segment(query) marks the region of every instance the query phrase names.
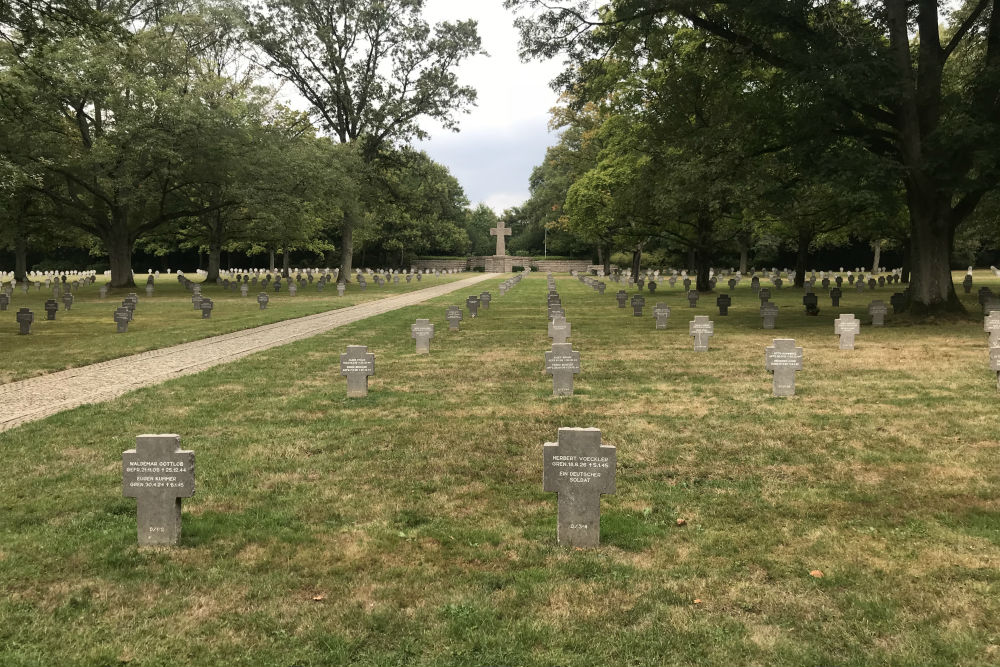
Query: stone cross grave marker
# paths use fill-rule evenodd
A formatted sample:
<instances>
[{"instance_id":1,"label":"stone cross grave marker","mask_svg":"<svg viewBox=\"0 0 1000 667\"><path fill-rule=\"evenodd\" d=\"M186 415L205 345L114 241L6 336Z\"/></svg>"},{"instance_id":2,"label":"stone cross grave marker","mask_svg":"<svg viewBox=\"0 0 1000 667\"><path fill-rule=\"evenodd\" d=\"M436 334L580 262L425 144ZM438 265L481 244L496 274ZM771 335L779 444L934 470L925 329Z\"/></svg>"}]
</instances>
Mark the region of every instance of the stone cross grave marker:
<instances>
[{"instance_id":1,"label":"stone cross grave marker","mask_svg":"<svg viewBox=\"0 0 1000 667\"><path fill-rule=\"evenodd\" d=\"M15 318L19 326L19 335L26 335L30 334L30 327L34 320L34 314L27 308L21 308L17 313Z\"/></svg>"},{"instance_id":2,"label":"stone cross grave marker","mask_svg":"<svg viewBox=\"0 0 1000 667\"><path fill-rule=\"evenodd\" d=\"M868 308L868 311L872 318L872 327L880 327L884 326L884 318L888 311L886 304L880 300L876 300L871 302Z\"/></svg>"},{"instance_id":3,"label":"stone cross grave marker","mask_svg":"<svg viewBox=\"0 0 1000 667\"><path fill-rule=\"evenodd\" d=\"M616 447L601 444L601 431L595 428L559 428L558 441L554 443L548 442L543 445L543 491L558 493L557 544L572 547L598 547L600 539L600 495L615 493Z\"/></svg>"},{"instance_id":4,"label":"stone cross grave marker","mask_svg":"<svg viewBox=\"0 0 1000 667\"><path fill-rule=\"evenodd\" d=\"M288 288L288 292L290 297L295 297L297 293L297 289L298 289L295 284L290 284Z\"/></svg>"},{"instance_id":5,"label":"stone cross grave marker","mask_svg":"<svg viewBox=\"0 0 1000 667\"><path fill-rule=\"evenodd\" d=\"M730 295L724 293L717 296L717 306L719 310L719 314L722 316L728 316L728 310L731 305L732 301Z\"/></svg>"},{"instance_id":6,"label":"stone cross grave marker","mask_svg":"<svg viewBox=\"0 0 1000 667\"><path fill-rule=\"evenodd\" d=\"M856 319L853 314L842 314L835 322L835 334L840 336L839 350L854 350L854 337L860 333L860 321Z\"/></svg>"},{"instance_id":7,"label":"stone cross grave marker","mask_svg":"<svg viewBox=\"0 0 1000 667\"><path fill-rule=\"evenodd\" d=\"M99 295L100 299L105 299L107 296L108 290L108 286L106 285L102 285L99 289Z\"/></svg>"},{"instance_id":8,"label":"stone cross grave marker","mask_svg":"<svg viewBox=\"0 0 1000 667\"><path fill-rule=\"evenodd\" d=\"M147 298L148 297L152 297L154 293L154 285L150 283L146 285L145 290Z\"/></svg>"},{"instance_id":9,"label":"stone cross grave marker","mask_svg":"<svg viewBox=\"0 0 1000 667\"><path fill-rule=\"evenodd\" d=\"M571 335L571 324L566 320L564 316L556 316L551 319L548 325L548 335L552 340L553 344L564 344Z\"/></svg>"},{"instance_id":10,"label":"stone cross grave marker","mask_svg":"<svg viewBox=\"0 0 1000 667\"><path fill-rule=\"evenodd\" d=\"M694 309L697 305L700 295L696 290L689 290L686 295L689 302L689 307Z\"/></svg>"},{"instance_id":11,"label":"stone cross grave marker","mask_svg":"<svg viewBox=\"0 0 1000 667\"><path fill-rule=\"evenodd\" d=\"M766 348L765 359L765 369L773 373L773 396L778 397L794 396L795 392L795 372L803 369L803 348L795 346L795 339L774 339L772 346Z\"/></svg>"},{"instance_id":12,"label":"stone cross grave marker","mask_svg":"<svg viewBox=\"0 0 1000 667\"><path fill-rule=\"evenodd\" d=\"M180 436L173 434L136 436L136 448L122 452L123 496L137 499L137 533L139 546L177 545L181 531L181 498L193 496L195 491L195 456L193 451L180 449Z\"/></svg>"},{"instance_id":13,"label":"stone cross grave marker","mask_svg":"<svg viewBox=\"0 0 1000 667\"><path fill-rule=\"evenodd\" d=\"M491 295L488 291L484 291L479 295L480 303L484 310L488 310L490 303L492 299Z\"/></svg>"},{"instance_id":14,"label":"stone cross grave marker","mask_svg":"<svg viewBox=\"0 0 1000 667\"><path fill-rule=\"evenodd\" d=\"M203 298L200 292L195 292L192 296L192 300L193 310L201 310L201 302Z\"/></svg>"},{"instance_id":15,"label":"stone cross grave marker","mask_svg":"<svg viewBox=\"0 0 1000 667\"><path fill-rule=\"evenodd\" d=\"M762 319L762 329L774 329L779 310L779 306L772 302L763 303L760 309L760 316Z\"/></svg>"},{"instance_id":16,"label":"stone cross grave marker","mask_svg":"<svg viewBox=\"0 0 1000 667\"><path fill-rule=\"evenodd\" d=\"M480 303L480 298L474 295L468 297L466 301L466 306L469 311L472 318L476 318L478 316L478 312Z\"/></svg>"},{"instance_id":17,"label":"stone cross grave marker","mask_svg":"<svg viewBox=\"0 0 1000 667\"><path fill-rule=\"evenodd\" d=\"M348 345L347 352L340 356L340 373L347 378L347 398L354 398L366 397L368 392L368 377L375 375L375 354L367 352L367 346L357 345Z\"/></svg>"},{"instance_id":18,"label":"stone cross grave marker","mask_svg":"<svg viewBox=\"0 0 1000 667\"><path fill-rule=\"evenodd\" d=\"M802 302L805 308L806 314L814 316L819 314L818 302L818 298L816 294L812 292L807 292L802 298Z\"/></svg>"},{"instance_id":19,"label":"stone cross grave marker","mask_svg":"<svg viewBox=\"0 0 1000 667\"><path fill-rule=\"evenodd\" d=\"M998 391L1000 391L1000 347L995 347L990 350L990 357L991 369L997 373L997 383Z\"/></svg>"},{"instance_id":20,"label":"stone cross grave marker","mask_svg":"<svg viewBox=\"0 0 1000 667\"><path fill-rule=\"evenodd\" d=\"M512 235L512 229L506 228L503 220L499 220L496 228L490 228L490 235L496 237L496 249L495 256L506 256L505 241L505 237Z\"/></svg>"},{"instance_id":21,"label":"stone cross grave marker","mask_svg":"<svg viewBox=\"0 0 1000 667\"><path fill-rule=\"evenodd\" d=\"M962 283L965 294L970 294L973 286L973 278L971 274L967 274L964 278Z\"/></svg>"},{"instance_id":22,"label":"stone cross grave marker","mask_svg":"<svg viewBox=\"0 0 1000 667\"><path fill-rule=\"evenodd\" d=\"M446 313L446 318L449 323L449 330L454 331L458 331L460 327L460 323L463 318L463 310L458 306L448 306Z\"/></svg>"},{"instance_id":23,"label":"stone cross grave marker","mask_svg":"<svg viewBox=\"0 0 1000 667\"><path fill-rule=\"evenodd\" d=\"M694 351L708 351L710 339L714 334L714 323L705 315L695 316L693 321L689 322L689 335L694 337Z\"/></svg>"},{"instance_id":24,"label":"stone cross grave marker","mask_svg":"<svg viewBox=\"0 0 1000 667\"><path fill-rule=\"evenodd\" d=\"M653 315L655 319L655 328L658 330L663 330L667 328L669 316L670 316L670 309L665 303L657 303L653 310Z\"/></svg>"},{"instance_id":25,"label":"stone cross grave marker","mask_svg":"<svg viewBox=\"0 0 1000 667\"><path fill-rule=\"evenodd\" d=\"M70 311L75 299L74 295L68 291L63 295L62 299L65 311Z\"/></svg>"},{"instance_id":26,"label":"stone cross grave marker","mask_svg":"<svg viewBox=\"0 0 1000 667\"><path fill-rule=\"evenodd\" d=\"M616 297L618 304L618 308L623 310L626 306L627 300L627 294L625 290L620 290L616 293Z\"/></svg>"},{"instance_id":27,"label":"stone cross grave marker","mask_svg":"<svg viewBox=\"0 0 1000 667\"><path fill-rule=\"evenodd\" d=\"M838 287L833 287L829 292L833 308L834 307L839 307L842 294L842 290Z\"/></svg>"},{"instance_id":28,"label":"stone cross grave marker","mask_svg":"<svg viewBox=\"0 0 1000 667\"><path fill-rule=\"evenodd\" d=\"M411 338L416 340L416 354L429 354L429 342L434 336L434 324L430 323L429 319L417 319L415 323L411 326Z\"/></svg>"},{"instance_id":29,"label":"stone cross grave marker","mask_svg":"<svg viewBox=\"0 0 1000 667\"><path fill-rule=\"evenodd\" d=\"M553 344L551 351L545 352L545 372L553 377L553 396L573 396L574 375L581 371L580 358L579 352L572 350L572 344L568 343Z\"/></svg>"},{"instance_id":30,"label":"stone cross grave marker","mask_svg":"<svg viewBox=\"0 0 1000 667\"><path fill-rule=\"evenodd\" d=\"M118 307L114 313L113 318L117 325L117 333L127 333L128 325L131 320L131 315L129 309L125 307Z\"/></svg>"},{"instance_id":31,"label":"stone cross grave marker","mask_svg":"<svg viewBox=\"0 0 1000 667\"><path fill-rule=\"evenodd\" d=\"M10 296L5 292L0 292L0 311L7 311L10 303Z\"/></svg>"},{"instance_id":32,"label":"stone cross grave marker","mask_svg":"<svg viewBox=\"0 0 1000 667\"><path fill-rule=\"evenodd\" d=\"M259 305L259 310L265 310L269 301L269 297L266 292L262 292L258 294L257 301Z\"/></svg>"},{"instance_id":33,"label":"stone cross grave marker","mask_svg":"<svg viewBox=\"0 0 1000 667\"><path fill-rule=\"evenodd\" d=\"M245 283L241 283L240 286L240 291L241 297L246 297L248 294L249 286Z\"/></svg>"},{"instance_id":34,"label":"stone cross grave marker","mask_svg":"<svg viewBox=\"0 0 1000 667\"><path fill-rule=\"evenodd\" d=\"M771 290L768 288L761 288L758 292L758 296L762 304L769 301L771 297Z\"/></svg>"},{"instance_id":35,"label":"stone cross grave marker","mask_svg":"<svg viewBox=\"0 0 1000 667\"><path fill-rule=\"evenodd\" d=\"M201 307L202 319L210 319L212 311L214 307L214 302L210 299L206 298L201 301Z\"/></svg>"},{"instance_id":36,"label":"stone cross grave marker","mask_svg":"<svg viewBox=\"0 0 1000 667\"><path fill-rule=\"evenodd\" d=\"M56 313L58 309L58 305L55 299L50 299L45 301L44 308L47 314L46 319L51 321L56 320Z\"/></svg>"},{"instance_id":37,"label":"stone cross grave marker","mask_svg":"<svg viewBox=\"0 0 1000 667\"><path fill-rule=\"evenodd\" d=\"M990 348L1000 347L1000 311L992 311L984 319L984 331L989 335L989 344Z\"/></svg>"},{"instance_id":38,"label":"stone cross grave marker","mask_svg":"<svg viewBox=\"0 0 1000 667\"><path fill-rule=\"evenodd\" d=\"M341 282L337 282L337 292L339 297L343 297L345 290L345 283Z\"/></svg>"},{"instance_id":39,"label":"stone cross grave marker","mask_svg":"<svg viewBox=\"0 0 1000 667\"><path fill-rule=\"evenodd\" d=\"M633 308L633 313L634 317L642 317L643 307L644 309L645 299L640 295L634 295L631 300L631 304Z\"/></svg>"}]
</instances>

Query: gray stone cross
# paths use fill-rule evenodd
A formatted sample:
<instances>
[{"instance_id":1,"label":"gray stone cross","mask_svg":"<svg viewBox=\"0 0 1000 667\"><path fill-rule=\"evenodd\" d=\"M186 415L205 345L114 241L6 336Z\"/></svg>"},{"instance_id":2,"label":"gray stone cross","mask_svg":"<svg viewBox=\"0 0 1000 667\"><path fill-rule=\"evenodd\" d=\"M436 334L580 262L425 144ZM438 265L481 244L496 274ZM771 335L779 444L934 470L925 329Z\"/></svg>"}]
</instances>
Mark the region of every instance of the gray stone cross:
<instances>
[{"instance_id":1,"label":"gray stone cross","mask_svg":"<svg viewBox=\"0 0 1000 667\"><path fill-rule=\"evenodd\" d=\"M505 241L505 237L512 235L512 229L506 228L503 220L499 220L496 228L490 228L490 235L497 237L496 244L496 251L495 256L506 256Z\"/></svg>"},{"instance_id":2,"label":"gray stone cross","mask_svg":"<svg viewBox=\"0 0 1000 667\"><path fill-rule=\"evenodd\" d=\"M137 528L139 546L177 545L181 533L181 498L193 496L195 491L195 456L193 451L180 449L180 436L172 434L136 436L136 448L124 451L122 455L123 495L137 499Z\"/></svg>"},{"instance_id":3,"label":"gray stone cross","mask_svg":"<svg viewBox=\"0 0 1000 667\"><path fill-rule=\"evenodd\" d=\"M258 294L257 301L259 305L259 310L263 310L267 308L267 305L269 301L269 297L267 293L263 292Z\"/></svg>"},{"instance_id":4,"label":"gray stone cross","mask_svg":"<svg viewBox=\"0 0 1000 667\"><path fill-rule=\"evenodd\" d=\"M769 301L762 304L760 308L760 316L762 319L762 329L774 329L779 310L779 307L774 303Z\"/></svg>"},{"instance_id":5,"label":"gray stone cross","mask_svg":"<svg viewBox=\"0 0 1000 667\"><path fill-rule=\"evenodd\" d=\"M854 337L860 333L860 321L856 319L853 314L842 314L835 322L835 334L840 336L839 350L854 350Z\"/></svg>"},{"instance_id":6,"label":"gray stone cross","mask_svg":"<svg viewBox=\"0 0 1000 667\"><path fill-rule=\"evenodd\" d=\"M30 327L34 320L34 314L27 308L21 308L16 315L16 320L19 325L19 335L26 335L30 334Z\"/></svg>"},{"instance_id":7,"label":"gray stone cross","mask_svg":"<svg viewBox=\"0 0 1000 667\"><path fill-rule=\"evenodd\" d=\"M886 304L880 300L876 300L871 302L868 308L868 311L872 318L872 327L880 327L884 326L884 318L888 311Z\"/></svg>"},{"instance_id":8,"label":"gray stone cross","mask_svg":"<svg viewBox=\"0 0 1000 667\"><path fill-rule=\"evenodd\" d=\"M466 306L470 312L471 317L476 318L478 314L478 311L480 303L480 298L477 296L469 296L466 301Z\"/></svg>"},{"instance_id":9,"label":"gray stone cross","mask_svg":"<svg viewBox=\"0 0 1000 667\"><path fill-rule=\"evenodd\" d=\"M417 319L415 323L411 326L411 338L416 340L416 354L429 354L429 342L434 336L434 324L430 323L429 319Z\"/></svg>"},{"instance_id":10,"label":"gray stone cross","mask_svg":"<svg viewBox=\"0 0 1000 667\"><path fill-rule=\"evenodd\" d=\"M458 306L449 306L446 312L446 318L449 323L449 330L458 331L460 327L460 323L463 319L463 310Z\"/></svg>"},{"instance_id":11,"label":"gray stone cross","mask_svg":"<svg viewBox=\"0 0 1000 667\"><path fill-rule=\"evenodd\" d=\"M117 333L127 333L128 325L131 319L131 313L129 309L124 307L120 307L115 310L113 318L117 325Z\"/></svg>"},{"instance_id":12,"label":"gray stone cross","mask_svg":"<svg viewBox=\"0 0 1000 667\"><path fill-rule=\"evenodd\" d=\"M991 311L988 316L984 318L984 331L989 335L989 344L990 348L995 348L1000 347L1000 311Z\"/></svg>"},{"instance_id":13,"label":"gray stone cross","mask_svg":"<svg viewBox=\"0 0 1000 667\"><path fill-rule=\"evenodd\" d=\"M795 339L774 339L772 346L766 348L765 359L765 369L773 373L773 395L777 397L791 396L795 395L795 372L803 369L803 348L795 346Z\"/></svg>"},{"instance_id":14,"label":"gray stone cross","mask_svg":"<svg viewBox=\"0 0 1000 667\"><path fill-rule=\"evenodd\" d=\"M545 372L553 377L553 396L573 396L574 375L580 373L581 369L579 352L572 350L572 344L568 343L553 344L551 351L545 352Z\"/></svg>"},{"instance_id":15,"label":"gray stone cross","mask_svg":"<svg viewBox=\"0 0 1000 667\"><path fill-rule=\"evenodd\" d=\"M552 340L553 344L564 344L571 335L571 324L562 316L554 316L548 325L548 335Z\"/></svg>"},{"instance_id":16,"label":"gray stone cross","mask_svg":"<svg viewBox=\"0 0 1000 667\"><path fill-rule=\"evenodd\" d=\"M714 335L714 324L707 315L696 316L693 321L689 322L689 335L694 337L694 351L708 351L710 338Z\"/></svg>"},{"instance_id":17,"label":"gray stone cross","mask_svg":"<svg viewBox=\"0 0 1000 667\"><path fill-rule=\"evenodd\" d=\"M210 319L212 310L214 309L214 303L211 299L203 298L201 303L201 307L202 319Z\"/></svg>"},{"instance_id":18,"label":"gray stone cross","mask_svg":"<svg viewBox=\"0 0 1000 667\"><path fill-rule=\"evenodd\" d=\"M50 299L44 302L44 308L47 315L46 319L51 321L56 319L56 313L58 309L58 302L54 299Z\"/></svg>"},{"instance_id":19,"label":"gray stone cross","mask_svg":"<svg viewBox=\"0 0 1000 667\"><path fill-rule=\"evenodd\" d=\"M0 311L7 311L8 307L10 303L10 296L4 292L0 292Z\"/></svg>"},{"instance_id":20,"label":"gray stone cross","mask_svg":"<svg viewBox=\"0 0 1000 667\"><path fill-rule=\"evenodd\" d=\"M575 547L598 547L600 542L600 495L615 493L616 447L601 444L601 431L595 428L559 428L557 443L548 442L543 445L543 491L558 493L557 530L557 540L560 545Z\"/></svg>"},{"instance_id":21,"label":"gray stone cross","mask_svg":"<svg viewBox=\"0 0 1000 667\"><path fill-rule=\"evenodd\" d=\"M375 355L367 352L367 346L355 345L349 345L346 352L340 356L340 369L341 375L347 377L347 398L353 398L366 397L368 392L368 377L375 375Z\"/></svg>"},{"instance_id":22,"label":"gray stone cross","mask_svg":"<svg viewBox=\"0 0 1000 667\"><path fill-rule=\"evenodd\" d=\"M653 310L653 315L655 319L655 328L658 330L663 330L667 328L669 316L670 316L670 309L665 303L657 303Z\"/></svg>"}]
</instances>

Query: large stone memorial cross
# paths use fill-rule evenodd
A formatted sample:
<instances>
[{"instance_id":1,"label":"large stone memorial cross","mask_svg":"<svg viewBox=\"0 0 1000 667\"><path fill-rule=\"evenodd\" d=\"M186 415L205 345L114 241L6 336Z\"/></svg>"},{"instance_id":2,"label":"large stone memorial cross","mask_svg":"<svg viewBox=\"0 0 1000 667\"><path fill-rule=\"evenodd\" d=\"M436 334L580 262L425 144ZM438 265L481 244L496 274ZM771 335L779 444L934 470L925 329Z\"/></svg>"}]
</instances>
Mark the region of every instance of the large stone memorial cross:
<instances>
[{"instance_id":1,"label":"large stone memorial cross","mask_svg":"<svg viewBox=\"0 0 1000 667\"><path fill-rule=\"evenodd\" d=\"M553 344L551 351L545 352L545 372L553 377L553 396L573 396L574 375L580 373L581 369L579 352L572 350L572 344L568 343Z\"/></svg>"},{"instance_id":2,"label":"large stone memorial cross","mask_svg":"<svg viewBox=\"0 0 1000 667\"><path fill-rule=\"evenodd\" d=\"M835 334L840 336L839 350L854 350L854 337L860 333L860 321L856 319L853 314L842 314L835 322Z\"/></svg>"},{"instance_id":3,"label":"large stone memorial cross","mask_svg":"<svg viewBox=\"0 0 1000 667\"><path fill-rule=\"evenodd\" d=\"M557 540L560 545L572 547L598 547L600 540L600 495L615 493L616 447L601 444L601 431L595 428L559 428L558 433L558 442L543 444L543 491L558 493Z\"/></svg>"},{"instance_id":4,"label":"large stone memorial cross","mask_svg":"<svg viewBox=\"0 0 1000 667\"><path fill-rule=\"evenodd\" d=\"M367 352L367 346L355 345L348 345L347 352L340 356L340 373L347 378L347 398L353 398L366 397L368 392L368 377L375 375L375 355Z\"/></svg>"},{"instance_id":5,"label":"large stone memorial cross","mask_svg":"<svg viewBox=\"0 0 1000 667\"><path fill-rule=\"evenodd\" d=\"M696 316L693 321L689 322L689 335L694 337L694 351L708 351L710 338L714 335L714 323L710 321L709 317L704 315Z\"/></svg>"},{"instance_id":6,"label":"large stone memorial cross","mask_svg":"<svg viewBox=\"0 0 1000 667\"><path fill-rule=\"evenodd\" d=\"M177 545L181 533L181 498L193 496L195 491L195 456L193 451L180 449L180 436L172 434L136 436L136 448L124 451L122 455L123 495L137 499L137 533L139 546Z\"/></svg>"},{"instance_id":7,"label":"large stone memorial cross","mask_svg":"<svg viewBox=\"0 0 1000 667\"><path fill-rule=\"evenodd\" d=\"M416 354L429 354L429 342L434 336L434 324L430 323L429 319L417 319L415 323L411 326L411 338L416 340Z\"/></svg>"},{"instance_id":8,"label":"large stone memorial cross","mask_svg":"<svg viewBox=\"0 0 1000 667\"><path fill-rule=\"evenodd\" d=\"M772 347L766 347L765 362L765 369L773 373L773 395L777 397L793 396L795 392L795 372L803 369L803 348L796 347L794 339L774 339Z\"/></svg>"},{"instance_id":9,"label":"large stone memorial cross","mask_svg":"<svg viewBox=\"0 0 1000 667\"><path fill-rule=\"evenodd\" d=\"M496 256L506 256L505 241L505 237L512 235L512 230L505 227L503 220L499 220L496 228L490 228L490 235L497 237L496 244Z\"/></svg>"}]
</instances>

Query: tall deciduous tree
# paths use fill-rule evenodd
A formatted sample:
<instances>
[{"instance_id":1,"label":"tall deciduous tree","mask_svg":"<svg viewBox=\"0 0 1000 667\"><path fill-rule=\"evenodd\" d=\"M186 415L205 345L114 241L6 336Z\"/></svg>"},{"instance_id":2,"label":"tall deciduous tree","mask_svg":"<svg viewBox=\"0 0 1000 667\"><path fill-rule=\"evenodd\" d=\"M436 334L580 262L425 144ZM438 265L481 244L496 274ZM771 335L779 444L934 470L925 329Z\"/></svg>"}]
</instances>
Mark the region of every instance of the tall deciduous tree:
<instances>
[{"instance_id":1,"label":"tall deciduous tree","mask_svg":"<svg viewBox=\"0 0 1000 667\"><path fill-rule=\"evenodd\" d=\"M248 6L247 19L252 39L266 55L266 65L272 72L294 85L329 131L343 143L361 142L361 154L368 164L376 161L384 146L427 136L420 122L429 119L456 130L455 114L475 102L476 90L459 84L454 70L466 58L482 51L475 21L444 22L431 26L420 17L424 0L257 0ZM363 213L359 208L349 207L342 229L340 279L345 281L350 274L354 248L353 235Z\"/></svg>"},{"instance_id":2,"label":"tall deciduous tree","mask_svg":"<svg viewBox=\"0 0 1000 667\"><path fill-rule=\"evenodd\" d=\"M1000 13L993 0L967 0L953 13L941 0L900 0L825 2L774 0L735 0L727 2L693 2L689 0L613 0L591 12L588 4L569 0L506 0L506 6L536 10L535 15L519 17L524 53L547 56L565 52L577 67L568 69L560 81L567 86L588 73L584 65L614 45L621 54L630 43L637 58L644 58L646 38L656 38L662 21L679 20L738 48L747 60L773 67L787 75L789 85L812 94L816 116L842 135L856 137L871 152L892 158L900 167L910 216L909 253L912 263L911 296L915 311L961 310L951 279L950 257L956 231L1000 180Z\"/></svg>"}]
</instances>

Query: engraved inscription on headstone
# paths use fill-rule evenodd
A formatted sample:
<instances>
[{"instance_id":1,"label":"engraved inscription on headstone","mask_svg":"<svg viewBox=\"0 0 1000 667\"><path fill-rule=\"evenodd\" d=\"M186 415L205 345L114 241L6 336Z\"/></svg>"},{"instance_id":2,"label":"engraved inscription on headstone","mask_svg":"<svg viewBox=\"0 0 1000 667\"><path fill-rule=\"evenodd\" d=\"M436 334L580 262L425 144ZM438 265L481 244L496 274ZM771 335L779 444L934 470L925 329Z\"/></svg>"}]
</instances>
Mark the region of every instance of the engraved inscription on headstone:
<instances>
[{"instance_id":1,"label":"engraved inscription on headstone","mask_svg":"<svg viewBox=\"0 0 1000 667\"><path fill-rule=\"evenodd\" d=\"M269 296L266 292L262 292L258 294L257 301L259 305L259 310L263 310L267 308L267 305L269 301Z\"/></svg>"},{"instance_id":2,"label":"engraved inscription on headstone","mask_svg":"<svg viewBox=\"0 0 1000 667\"><path fill-rule=\"evenodd\" d=\"M573 396L574 375L581 371L580 358L579 352L572 350L572 344L568 343L553 344L551 351L545 352L545 372L553 377L553 396Z\"/></svg>"},{"instance_id":3,"label":"engraved inscription on headstone","mask_svg":"<svg viewBox=\"0 0 1000 667\"><path fill-rule=\"evenodd\" d=\"M870 303L868 311L872 318L872 327L880 327L884 326L884 318L888 311L886 304L880 300L875 300Z\"/></svg>"},{"instance_id":4,"label":"engraved inscription on headstone","mask_svg":"<svg viewBox=\"0 0 1000 667\"><path fill-rule=\"evenodd\" d=\"M557 443L546 442L543 447L543 491L558 493L557 541L561 545L572 547L598 547L600 540L600 495L615 493L616 447L601 444L601 431L595 428L559 428Z\"/></svg>"},{"instance_id":5,"label":"engraved inscription on headstone","mask_svg":"<svg viewBox=\"0 0 1000 667\"><path fill-rule=\"evenodd\" d=\"M434 336L434 324L430 323L429 319L417 319L415 323L411 326L411 338L416 341L416 354L429 354L429 342Z\"/></svg>"},{"instance_id":6,"label":"engraved inscription on headstone","mask_svg":"<svg viewBox=\"0 0 1000 667\"><path fill-rule=\"evenodd\" d=\"M548 335L552 340L553 344L561 344L566 343L571 334L571 324L562 316L556 316L549 322L548 329Z\"/></svg>"},{"instance_id":7,"label":"engraved inscription on headstone","mask_svg":"<svg viewBox=\"0 0 1000 667\"><path fill-rule=\"evenodd\" d=\"M670 309L665 303L657 303L653 310L653 314L655 319L655 328L658 330L663 330L667 328L670 313Z\"/></svg>"},{"instance_id":8,"label":"engraved inscription on headstone","mask_svg":"<svg viewBox=\"0 0 1000 667\"><path fill-rule=\"evenodd\" d=\"M860 333L860 321L856 319L853 314L842 314L835 322L835 334L840 336L839 350L854 350L854 337Z\"/></svg>"},{"instance_id":9,"label":"engraved inscription on headstone","mask_svg":"<svg viewBox=\"0 0 1000 667\"><path fill-rule=\"evenodd\" d=\"M478 316L478 312L480 303L480 298L477 296L469 296L466 301L466 306L469 311L472 318L476 318Z\"/></svg>"},{"instance_id":10,"label":"engraved inscription on headstone","mask_svg":"<svg viewBox=\"0 0 1000 667\"><path fill-rule=\"evenodd\" d=\"M458 306L448 306L446 313L446 318L449 323L449 330L454 331L459 331L459 324L463 319L463 310Z\"/></svg>"},{"instance_id":11,"label":"engraved inscription on headstone","mask_svg":"<svg viewBox=\"0 0 1000 667\"><path fill-rule=\"evenodd\" d=\"M791 396L795 395L795 372L803 369L803 348L796 347L794 339L774 339L772 346L766 348L765 359L765 369L773 373L773 395L777 397Z\"/></svg>"},{"instance_id":12,"label":"engraved inscription on headstone","mask_svg":"<svg viewBox=\"0 0 1000 667\"><path fill-rule=\"evenodd\" d=\"M693 321L689 322L689 335L694 337L694 351L708 351L710 338L714 335L714 324L707 315L696 316Z\"/></svg>"},{"instance_id":13,"label":"engraved inscription on headstone","mask_svg":"<svg viewBox=\"0 0 1000 667\"><path fill-rule=\"evenodd\" d=\"M367 346L357 345L349 345L346 352L340 356L340 373L347 378L347 398L366 397L368 392L368 377L375 375L375 355L367 352Z\"/></svg>"},{"instance_id":14,"label":"engraved inscription on headstone","mask_svg":"<svg viewBox=\"0 0 1000 667\"><path fill-rule=\"evenodd\" d=\"M113 318L117 325L117 333L127 333L128 325L131 319L131 313L129 309L125 307L120 307L115 310Z\"/></svg>"},{"instance_id":15,"label":"engraved inscription on headstone","mask_svg":"<svg viewBox=\"0 0 1000 667\"><path fill-rule=\"evenodd\" d=\"M181 498L193 496L195 491L195 456L193 451L180 449L180 436L172 434L137 436L135 449L125 450L122 455L123 495L137 499L137 533L139 546L177 545L181 533Z\"/></svg>"}]
</instances>

